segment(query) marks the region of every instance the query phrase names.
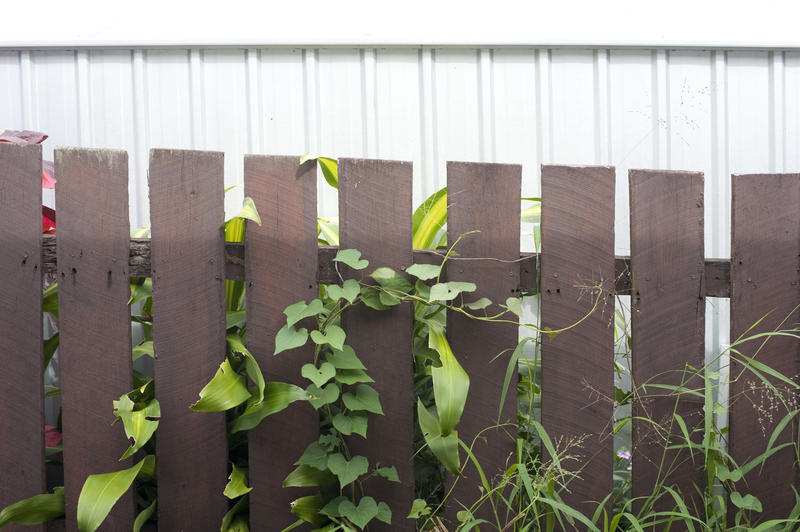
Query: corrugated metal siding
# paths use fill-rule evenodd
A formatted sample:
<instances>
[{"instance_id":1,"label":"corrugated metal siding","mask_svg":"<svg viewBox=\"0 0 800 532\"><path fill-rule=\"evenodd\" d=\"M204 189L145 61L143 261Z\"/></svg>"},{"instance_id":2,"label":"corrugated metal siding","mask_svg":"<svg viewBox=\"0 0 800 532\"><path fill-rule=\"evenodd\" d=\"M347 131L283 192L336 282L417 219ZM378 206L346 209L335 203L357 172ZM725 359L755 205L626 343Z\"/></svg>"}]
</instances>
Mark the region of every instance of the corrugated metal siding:
<instances>
[{"instance_id":1,"label":"corrugated metal siding","mask_svg":"<svg viewBox=\"0 0 800 532\"><path fill-rule=\"evenodd\" d=\"M638 167L700 170L706 173L706 250L709 258L729 255L729 173L800 170L800 150L793 149L800 127L800 52L680 51L633 49L452 48L205 49L61 50L0 51L0 127L42 130L51 136L44 149L49 158L55 145L74 145L121 148L130 151L132 226L148 224L146 173L148 151L152 146L223 150L226 154L226 184L241 184L243 153L316 153L325 155L413 160L415 176L415 204L444 184L446 160L472 160L523 163L524 195L538 195L540 163L611 164L618 168L617 252L628 253L627 168ZM321 215L335 216L336 195L320 182ZM242 194L240 189L227 197L227 212L236 212Z\"/></svg>"}]
</instances>

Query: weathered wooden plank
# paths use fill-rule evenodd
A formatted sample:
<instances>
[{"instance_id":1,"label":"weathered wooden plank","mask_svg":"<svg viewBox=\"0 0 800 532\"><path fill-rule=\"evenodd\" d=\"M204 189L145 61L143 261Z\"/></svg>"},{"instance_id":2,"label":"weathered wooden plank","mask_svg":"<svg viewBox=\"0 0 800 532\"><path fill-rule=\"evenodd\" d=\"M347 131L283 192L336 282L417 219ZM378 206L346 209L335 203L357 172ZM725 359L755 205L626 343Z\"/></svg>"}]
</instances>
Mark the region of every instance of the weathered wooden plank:
<instances>
[{"instance_id":1,"label":"weathered wooden plank","mask_svg":"<svg viewBox=\"0 0 800 532\"><path fill-rule=\"evenodd\" d=\"M154 337L156 390L162 413L157 439L159 501L158 506L159 530L216 531L227 508L226 499L221 495L227 478L227 442L225 414L193 413L188 407L198 399L198 393L213 376L225 356L223 193L223 153L169 150L152 150L150 157L150 193L152 236Z\"/></svg>"},{"instance_id":2,"label":"weathered wooden plank","mask_svg":"<svg viewBox=\"0 0 800 532\"><path fill-rule=\"evenodd\" d=\"M292 383L305 387L307 382L301 375L301 366L314 360L314 344L309 341L305 347L273 357L276 332L287 323L284 308L300 300L309 301L317 296L316 165L311 161L298 167L298 157L245 156L245 195L252 197L260 212L263 226L248 223L246 233L246 287L248 330L248 348L261 366L265 379ZM297 519L290 511L290 503L300 496L312 494L308 491L282 487L282 481L294 468L294 463L309 444L317 438L319 430L318 413L306 403L292 404L284 411L266 419L248 434L250 484L254 489L250 496L250 525L253 530L283 529Z\"/></svg>"},{"instance_id":3,"label":"weathered wooden plank","mask_svg":"<svg viewBox=\"0 0 800 532\"><path fill-rule=\"evenodd\" d=\"M0 483L0 509L19 500L45 492L44 442L44 405L42 387L42 317L41 304L42 275L40 247L41 243L41 146L0 143L0 263L0 385L0 471L3 479ZM31 528L9 524L9 530L17 532Z\"/></svg>"},{"instance_id":4,"label":"weathered wooden plank","mask_svg":"<svg viewBox=\"0 0 800 532\"><path fill-rule=\"evenodd\" d=\"M118 461L129 445L121 426L114 425L112 402L132 389L131 331L130 326L128 256L129 234L127 153L123 151L64 148L55 151L55 171L59 178L57 189L58 217L57 233L60 335L60 356L64 453L66 530L77 530L77 501L87 475L116 471L131 466L131 460ZM132 493L126 493L115 506L101 527L105 530L117 530L131 525L134 509Z\"/></svg>"},{"instance_id":5,"label":"weathered wooden plank","mask_svg":"<svg viewBox=\"0 0 800 532\"><path fill-rule=\"evenodd\" d=\"M496 304L504 304L507 298L519 295L520 265L514 261L519 257L521 169L518 165L447 162L448 195L448 242L453 243L460 235L477 230L481 233L468 235L454 248L459 257L446 263L447 281L475 282L479 289L464 299L471 302L485 296L495 304L489 310L490 314L503 310ZM518 327L512 324L482 323L451 312L447 317L447 330L451 348L470 378L470 387L464 413L458 426L459 438L470 446L481 431L499 423L516 423L516 394L513 386L500 413L499 407L508 358L491 361L501 352L515 347L519 337ZM505 469L515 450L515 427L507 426L485 432L472 449L487 477L492 480ZM478 472L471 463L464 470L464 478L457 481L448 509L448 515L453 525L456 511L475 503L483 493ZM491 506L485 503L475 515L494 522Z\"/></svg>"},{"instance_id":6,"label":"weathered wooden plank","mask_svg":"<svg viewBox=\"0 0 800 532\"><path fill-rule=\"evenodd\" d=\"M684 499L694 515L703 515L702 502L696 488L704 488L706 475L702 468L703 457L693 456L688 448L668 451L666 447L687 444L674 414L680 415L690 433L703 427L703 401L693 396L671 394L662 389L643 387L654 384L703 389L703 376L697 373L704 364L705 319L703 197L703 173L633 170L629 172L630 188L632 289L632 375L636 390L633 400L633 453L632 494L637 512L657 485L673 487ZM675 504L674 498L666 494L654 504L654 511L671 511Z\"/></svg>"},{"instance_id":7,"label":"weathered wooden plank","mask_svg":"<svg viewBox=\"0 0 800 532\"><path fill-rule=\"evenodd\" d=\"M390 505L394 515L391 527L380 523L370 524L370 530L414 530L414 523L403 515L412 503L414 482L413 465L413 402L412 309L408 304L380 312L361 306L344 315L343 322L347 337L347 344L352 346L375 381L373 387L378 391L385 416L370 415L366 441L355 435L349 442L352 453L367 456L372 467L378 462L383 466L395 465L399 474L400 483L387 482L382 479L367 482L367 494ZM411 232L412 164L405 162L353 159L339 159L339 191L340 247L358 249L370 263L368 273L381 266L388 266L399 272L410 266L412 259Z\"/></svg>"},{"instance_id":8,"label":"weathered wooden plank","mask_svg":"<svg viewBox=\"0 0 800 532\"><path fill-rule=\"evenodd\" d=\"M777 174L773 175L738 175L732 177L732 243L731 339L734 344L740 336L796 327L800 317L797 308L800 297L800 174ZM778 399L755 374L745 369L737 355L731 354L731 398L729 450L737 464L742 464L764 452L775 427L787 412L781 401L794 401L792 409L796 409L800 394L774 379L769 379L781 395ZM800 474L794 448L786 448L769 457L764 465L754 468L738 485L742 493L752 494L761 502L763 509L762 519L786 518L794 505L795 497L791 487L800 486ZM795 338L773 337L765 342L763 338L733 345L740 353L770 367L796 382L800 382L800 344ZM776 446L796 438L798 427L796 418L775 442ZM763 321L751 330L746 331L763 317Z\"/></svg>"},{"instance_id":9,"label":"weathered wooden plank","mask_svg":"<svg viewBox=\"0 0 800 532\"><path fill-rule=\"evenodd\" d=\"M567 504L590 514L612 489L613 458L612 453L613 390L614 298L614 169L610 167L542 166L542 202L541 313L543 326L555 331L572 326L551 340L545 336L542 343L542 423L553 441L559 442L557 450L576 458L560 462L565 469L579 473L580 477L569 480L569 493L563 492L562 497Z\"/></svg>"}]
</instances>

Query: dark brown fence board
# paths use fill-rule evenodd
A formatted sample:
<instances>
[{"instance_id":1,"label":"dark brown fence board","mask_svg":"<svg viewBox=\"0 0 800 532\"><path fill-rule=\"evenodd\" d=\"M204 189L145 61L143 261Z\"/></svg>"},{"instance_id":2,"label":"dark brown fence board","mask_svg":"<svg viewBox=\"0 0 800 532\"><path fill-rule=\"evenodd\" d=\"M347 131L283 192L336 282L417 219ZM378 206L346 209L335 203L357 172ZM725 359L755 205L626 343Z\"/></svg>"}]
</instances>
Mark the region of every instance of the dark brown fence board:
<instances>
[{"instance_id":1,"label":"dark brown fence board","mask_svg":"<svg viewBox=\"0 0 800 532\"><path fill-rule=\"evenodd\" d=\"M57 241L58 261L61 387L64 452L66 530L77 530L77 501L87 475L116 471L132 465L130 459L120 462L120 458L129 445L121 426L111 424L114 420L112 402L132 389L132 370L129 298L128 249L130 234L128 207L128 178L127 153L122 151L63 148L55 151L55 171L59 178L57 187L58 221ZM116 530L128 526L133 518L133 493L126 493L103 523L103 530Z\"/></svg>"},{"instance_id":2,"label":"dark brown fence board","mask_svg":"<svg viewBox=\"0 0 800 532\"><path fill-rule=\"evenodd\" d=\"M309 383L301 377L301 366L314 360L314 344L310 341L302 348L273 357L276 332L287 323L284 308L300 300L309 301L317 296L317 242L316 165L311 161L299 167L297 157L245 156L245 194L253 199L259 210L263 226L248 222L246 233L246 285L248 332L247 336L248 348L260 365L267 381L289 382L305 387ZM249 480L254 489L250 496L250 523L253 530L283 529L297 519L290 512L290 503L297 498L313 492L282 487L282 481L294 468L294 464L307 445L317 438L319 430L318 413L306 403L302 402L291 405L285 410L266 419L248 434L249 446Z\"/></svg>"},{"instance_id":3,"label":"dark brown fence board","mask_svg":"<svg viewBox=\"0 0 800 532\"><path fill-rule=\"evenodd\" d=\"M157 468L159 492L158 514L159 530L217 531L222 517L227 510L227 500L221 495L228 475L226 422L224 413L195 413L188 408L198 399L198 393L213 376L225 356L223 162L223 153L173 150L151 150L149 174L152 234L154 336L156 389L162 414L157 436Z\"/></svg>"},{"instance_id":4,"label":"dark brown fence board","mask_svg":"<svg viewBox=\"0 0 800 532\"><path fill-rule=\"evenodd\" d=\"M732 344L760 319L765 318L746 336L778 329L795 328L800 320L796 307L800 300L800 174L732 176L732 242L731 337ZM764 452L774 428L787 412L771 395L757 376L743 368L732 354L731 369L731 399L729 451L738 464L742 464ZM786 448L772 455L764 465L754 469L737 485L742 492L754 495L761 501L763 509L762 519L787 517L796 500L791 487L800 487L800 475L793 448ZM773 368L796 382L800 380L800 349L795 338L772 337L762 346L763 338L734 346L741 353ZM791 441L791 434L798 435L796 419L776 442L775 446ZM793 393L773 378L772 382L787 400ZM799 394L794 390L795 409Z\"/></svg>"},{"instance_id":5,"label":"dark brown fence board","mask_svg":"<svg viewBox=\"0 0 800 532\"><path fill-rule=\"evenodd\" d=\"M704 510L696 488L705 486L702 453L691 453L688 449L666 451L668 446L686 444L673 412L681 416L690 432L703 429L703 401L695 396L680 395L645 385L658 384L703 389L702 375L697 375L704 363L704 324L705 320L703 194L703 173L632 170L629 175L630 187L632 290L632 376L636 388L633 400L633 460L632 494L638 509L658 484L673 487L685 499L687 506L701 516ZM675 504L674 498L667 495L654 503L656 511L671 511ZM693 434L693 442L698 443L698 434Z\"/></svg>"},{"instance_id":6,"label":"dark brown fence board","mask_svg":"<svg viewBox=\"0 0 800 532\"><path fill-rule=\"evenodd\" d=\"M404 518L414 498L413 450L413 395L412 308L408 305L401 305L385 311L359 307L343 316L348 345L352 346L367 368L368 374L375 380L374 387L378 391L385 416L370 415L366 441L357 435L350 439L351 453L367 456L372 467L378 462L383 466L395 465L399 474L400 484L379 479L367 483L367 493L379 501L387 501L393 512L392 525L370 524L370 530L414 530L414 522ZM339 165L340 248L356 248L370 263L367 273L381 266L390 267L401 273L412 261L411 231L412 197L412 165L406 162L354 159L340 159Z\"/></svg>"},{"instance_id":7,"label":"dark brown fence board","mask_svg":"<svg viewBox=\"0 0 800 532\"><path fill-rule=\"evenodd\" d=\"M40 247L41 243L41 146L0 143L0 276L0 389L0 509L17 501L44 492L45 486L44 445L44 405L42 387L42 275ZM31 528L9 524L9 530L16 532Z\"/></svg>"},{"instance_id":8,"label":"dark brown fence board","mask_svg":"<svg viewBox=\"0 0 800 532\"><path fill-rule=\"evenodd\" d=\"M542 423L560 452L568 446L567 453L578 459L562 461L562 466L581 475L569 481L570 493L562 492L564 502L591 515L598 503L612 491L612 457L614 308L614 169L609 167L542 166L542 212L541 303L542 326L557 330L582 322L551 340L545 337L542 342ZM592 312L597 286L602 290L597 308Z\"/></svg>"},{"instance_id":9,"label":"dark brown fence board","mask_svg":"<svg viewBox=\"0 0 800 532\"><path fill-rule=\"evenodd\" d=\"M489 315L502 311L498 304L505 304L507 298L519 296L520 267L519 263L520 227L521 166L517 165L447 162L448 201L448 242L451 246L459 236L470 231L481 231L464 237L456 246L457 257L446 264L447 281L475 282L478 290L464 297L465 302L487 297L494 303L488 310ZM511 386L501 414L499 409L504 378L510 354L491 362L501 352L516 347L519 334L518 327L513 324L481 323L450 311L447 317L447 331L452 350L470 378L470 387L464 413L458 426L459 438L469 445L482 430L500 423L516 423L516 388ZM487 477L494 483L514 457L516 429L508 426L485 432L475 443L473 451ZM457 482L448 512L451 522L462 505L469 507L481 497L480 479L474 465L468 463L463 478ZM495 522L488 502L475 514ZM462 452L462 459L468 461Z\"/></svg>"}]
</instances>

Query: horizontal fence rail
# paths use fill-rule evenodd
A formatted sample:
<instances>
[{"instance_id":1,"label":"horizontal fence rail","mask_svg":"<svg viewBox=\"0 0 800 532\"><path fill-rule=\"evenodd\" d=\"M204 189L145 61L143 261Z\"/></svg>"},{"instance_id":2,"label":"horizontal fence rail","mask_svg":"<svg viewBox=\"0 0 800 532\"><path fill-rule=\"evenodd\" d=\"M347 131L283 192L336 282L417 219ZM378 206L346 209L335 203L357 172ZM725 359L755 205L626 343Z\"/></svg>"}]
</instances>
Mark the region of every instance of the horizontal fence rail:
<instances>
[{"instance_id":1,"label":"horizontal fence rail","mask_svg":"<svg viewBox=\"0 0 800 532\"><path fill-rule=\"evenodd\" d=\"M225 243L223 226L223 153L153 149L150 157L151 239L129 238L126 152L69 148L56 150L58 225L56 236L42 235L39 228L41 149L0 143L0 368L0 508L45 490L42 378L42 279L59 282L66 530L77 531L76 506L86 476L131 466L132 460L117 461L128 445L112 414L111 402L132 388L130 278L153 278L153 362L161 413L155 449L158 486L158 523L162 530L216 530L229 505L224 496L230 446L224 414L196 413L188 409L226 356L226 280L246 281L247 345L267 380L301 384L302 367L316 356L310 343L289 356L273 357L275 337L285 322L284 307L317 297L319 284L339 283L335 247L317 245L316 163L285 156L246 156L245 191L260 211L263 226L248 224L245 243ZM540 294L542 327L570 330L541 339L541 421L556 448L575 446L561 465L572 473L561 500L589 516L613 487L614 356L614 296L632 296L632 378L676 389L675 395L633 395L633 496L642 498L661 482L694 506L706 480L703 453L670 450L665 471L659 451L688 435L697 446L703 443L681 423L703 429L703 384L682 380L687 368L703 368L706 297L731 298L731 338L796 326L800 318L800 174L734 176L732 260L703 257L703 176L700 172L630 171L631 257L614 257L614 167L543 166L542 171L542 253L519 253L520 165L448 163L448 230L454 235L481 230L461 243L443 273L450 281L474 281L482 295L497 303L533 290ZM348 339L374 378L385 415L371 423L368 440L348 437L348 445L374 463L396 464L400 482L390 485L368 480L369 490L395 510L392 525L370 524L370 530L414 530L414 521L404 518L414 498L414 441L413 308L405 304L379 313L360 307L342 318ZM411 163L344 158L339 161L340 248L358 248L374 267L387 265L402 273L413 263L441 263L443 251L412 249ZM310 490L281 488L281 483L320 428L317 413L298 402L250 431L246 447L251 479L250 516L252 530L282 529L295 521L288 507ZM489 424L516 423L513 399L499 406L507 366L490 362L500 350L514 350L520 332L515 324L479 324L448 311L447 330L455 354L471 378L466 412L457 430L469 442ZM758 457L781 420L751 380L733 382L728 449L739 465ZM800 468L787 445L736 484L763 502L763 519L786 517L795 503L792 487L800 486ZM795 338L736 346L737 354L755 357L792 379L800 379L800 349ZM515 452L514 429L478 437L473 451L491 480L504 471ZM443 517L452 526L462 506L481 496L476 471L467 468ZM134 516L134 495L122 497L101 530L127 530ZM767 388L792 382L766 376ZM675 506L661 499L654 511L671 511ZM786 402L797 402L797 393L786 387ZM656 432L648 419L668 428ZM731 375L744 368L734 360Z\"/></svg>"}]
</instances>

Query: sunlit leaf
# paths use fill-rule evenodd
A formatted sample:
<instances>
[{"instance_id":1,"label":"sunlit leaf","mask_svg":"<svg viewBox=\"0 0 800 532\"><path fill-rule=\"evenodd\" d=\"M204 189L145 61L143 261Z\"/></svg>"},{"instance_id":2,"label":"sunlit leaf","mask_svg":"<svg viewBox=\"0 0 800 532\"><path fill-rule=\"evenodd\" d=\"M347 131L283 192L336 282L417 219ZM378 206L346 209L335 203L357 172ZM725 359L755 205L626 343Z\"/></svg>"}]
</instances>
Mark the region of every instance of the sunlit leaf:
<instances>
[{"instance_id":1,"label":"sunlit leaf","mask_svg":"<svg viewBox=\"0 0 800 532\"><path fill-rule=\"evenodd\" d=\"M322 171L324 177L328 184L334 188L338 189L338 161L335 159L327 157L317 157L317 160Z\"/></svg>"},{"instance_id":2,"label":"sunlit leaf","mask_svg":"<svg viewBox=\"0 0 800 532\"><path fill-rule=\"evenodd\" d=\"M280 382L267 382L265 390L264 399L261 403L255 404L249 404L243 413L231 423L230 432L237 432L243 430L250 430L259 424L261 420L268 416L281 411L288 407L288 405L295 401L308 399L308 395L306 391L299 387L291 384Z\"/></svg>"},{"instance_id":3,"label":"sunlit leaf","mask_svg":"<svg viewBox=\"0 0 800 532\"><path fill-rule=\"evenodd\" d=\"M244 357L245 369L248 376L256 385L258 392L256 398L256 404L263 400L266 384L262 373L258 364L254 358L244 345L241 338L238 334L233 333L226 336L226 342L228 351L234 355Z\"/></svg>"},{"instance_id":4,"label":"sunlit leaf","mask_svg":"<svg viewBox=\"0 0 800 532\"><path fill-rule=\"evenodd\" d=\"M367 267L370 263L365 259L360 259L361 255L361 252L355 249L345 249L337 251L337 254L333 260L335 262L341 262L356 270L361 270Z\"/></svg>"},{"instance_id":5,"label":"sunlit leaf","mask_svg":"<svg viewBox=\"0 0 800 532\"><path fill-rule=\"evenodd\" d=\"M200 399L191 406L191 410L202 412L219 412L228 410L250 399L250 393L246 385L245 378L234 371L227 356L212 379L199 393Z\"/></svg>"},{"instance_id":6,"label":"sunlit leaf","mask_svg":"<svg viewBox=\"0 0 800 532\"><path fill-rule=\"evenodd\" d=\"M232 471L223 493L228 499L234 499L252 491L253 488L247 485L247 476L242 469L237 468L235 464L232 464Z\"/></svg>"},{"instance_id":7,"label":"sunlit leaf","mask_svg":"<svg viewBox=\"0 0 800 532\"><path fill-rule=\"evenodd\" d=\"M78 499L77 516L78 527L81 532L94 532L102 523L116 502L131 486L133 482L147 461L154 461L154 457L150 454L132 467L124 470L109 473L89 475L84 484Z\"/></svg>"},{"instance_id":8,"label":"sunlit leaf","mask_svg":"<svg viewBox=\"0 0 800 532\"><path fill-rule=\"evenodd\" d=\"M241 210L236 214L236 217L242 218L253 221L260 226L261 224L261 219L254 202L251 197L244 197Z\"/></svg>"},{"instance_id":9,"label":"sunlit leaf","mask_svg":"<svg viewBox=\"0 0 800 532\"><path fill-rule=\"evenodd\" d=\"M131 444L119 460L127 458L143 447L155 432L158 426L161 414L159 402L153 397L143 408L138 408L128 395L124 394L118 401L113 401L114 413L122 422L126 436Z\"/></svg>"},{"instance_id":10,"label":"sunlit leaf","mask_svg":"<svg viewBox=\"0 0 800 532\"><path fill-rule=\"evenodd\" d=\"M426 199L413 213L412 222L412 246L416 249L427 249L432 248L438 233L445 224L447 219L447 188L446 187L437 191Z\"/></svg>"},{"instance_id":11,"label":"sunlit leaf","mask_svg":"<svg viewBox=\"0 0 800 532\"><path fill-rule=\"evenodd\" d=\"M10 523L25 525L41 524L64 515L64 487L56 487L53 493L42 494L33 496L19 501L6 507L0 511L0 528Z\"/></svg>"},{"instance_id":12,"label":"sunlit leaf","mask_svg":"<svg viewBox=\"0 0 800 532\"><path fill-rule=\"evenodd\" d=\"M306 465L300 465L287 476L282 483L283 487L302 487L325 486L336 482L336 477L328 470L323 471Z\"/></svg>"},{"instance_id":13,"label":"sunlit leaf","mask_svg":"<svg viewBox=\"0 0 800 532\"><path fill-rule=\"evenodd\" d=\"M439 418L439 424L442 436L447 436L457 425L463 412L469 387L469 377L456 359L442 330L431 329L429 335L429 347L438 352L442 365L431 369L436 407Z\"/></svg>"}]
</instances>

